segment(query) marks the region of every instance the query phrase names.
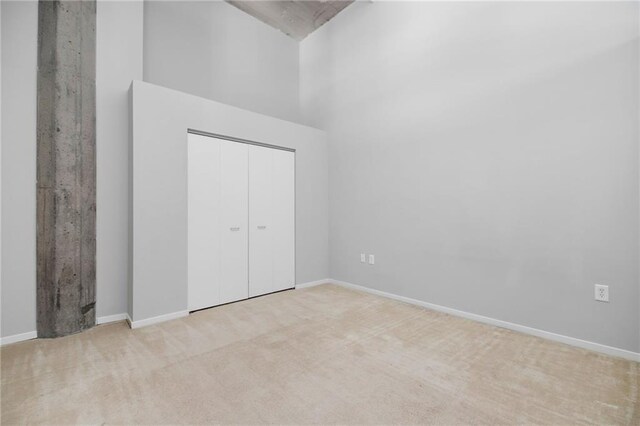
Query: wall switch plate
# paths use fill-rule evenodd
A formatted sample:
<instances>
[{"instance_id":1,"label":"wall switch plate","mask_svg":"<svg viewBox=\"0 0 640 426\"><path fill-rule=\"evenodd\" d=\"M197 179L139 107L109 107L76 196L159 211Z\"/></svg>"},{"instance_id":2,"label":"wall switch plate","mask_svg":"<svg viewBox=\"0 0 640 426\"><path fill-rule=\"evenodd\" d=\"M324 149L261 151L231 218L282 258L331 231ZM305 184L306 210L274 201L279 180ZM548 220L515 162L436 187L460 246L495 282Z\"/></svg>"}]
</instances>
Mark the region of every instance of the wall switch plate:
<instances>
[{"instance_id":1,"label":"wall switch plate","mask_svg":"<svg viewBox=\"0 0 640 426\"><path fill-rule=\"evenodd\" d=\"M369 257L369 261L368 261L371 265L375 264L375 258L373 254L370 254Z\"/></svg>"},{"instance_id":2,"label":"wall switch plate","mask_svg":"<svg viewBox=\"0 0 640 426\"><path fill-rule=\"evenodd\" d=\"M595 284L595 300L605 302L609 302L609 289L608 285Z\"/></svg>"},{"instance_id":3,"label":"wall switch plate","mask_svg":"<svg viewBox=\"0 0 640 426\"><path fill-rule=\"evenodd\" d=\"M362 253L360 255L360 260L362 263L366 263L366 254Z\"/></svg>"}]
</instances>

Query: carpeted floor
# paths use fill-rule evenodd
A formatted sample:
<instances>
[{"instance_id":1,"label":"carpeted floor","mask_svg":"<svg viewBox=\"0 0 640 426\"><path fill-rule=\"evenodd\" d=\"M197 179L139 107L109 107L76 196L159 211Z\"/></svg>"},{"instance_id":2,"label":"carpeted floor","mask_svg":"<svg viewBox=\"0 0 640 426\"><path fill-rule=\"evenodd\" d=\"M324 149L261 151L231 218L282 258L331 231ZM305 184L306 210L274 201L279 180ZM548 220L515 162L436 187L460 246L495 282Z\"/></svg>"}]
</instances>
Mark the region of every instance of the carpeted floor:
<instances>
[{"instance_id":1,"label":"carpeted floor","mask_svg":"<svg viewBox=\"0 0 640 426\"><path fill-rule=\"evenodd\" d=\"M90 423L250 423L505 424L640 424L639 364L443 314L327 284L302 290L288 291L195 313L188 317L132 331L124 322L100 326L81 334L53 340L34 340L1 348L1 424L44 422L49 424Z\"/></svg>"}]
</instances>

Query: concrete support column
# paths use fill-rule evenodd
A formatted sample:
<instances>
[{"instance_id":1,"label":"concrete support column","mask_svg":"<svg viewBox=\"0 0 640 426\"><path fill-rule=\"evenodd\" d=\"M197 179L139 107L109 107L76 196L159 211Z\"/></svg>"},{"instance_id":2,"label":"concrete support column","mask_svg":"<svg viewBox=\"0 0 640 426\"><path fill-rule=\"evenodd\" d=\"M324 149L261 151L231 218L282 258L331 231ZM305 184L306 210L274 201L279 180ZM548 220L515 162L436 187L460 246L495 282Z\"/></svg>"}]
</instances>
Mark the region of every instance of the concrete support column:
<instances>
[{"instance_id":1,"label":"concrete support column","mask_svg":"<svg viewBox=\"0 0 640 426\"><path fill-rule=\"evenodd\" d=\"M52 1L40 0L38 14L37 143L37 329L39 337L57 337L77 332L92 327L95 323L96 230L95 220L96 210L96 129L95 74L96 42L95 37L96 1Z\"/></svg>"}]
</instances>

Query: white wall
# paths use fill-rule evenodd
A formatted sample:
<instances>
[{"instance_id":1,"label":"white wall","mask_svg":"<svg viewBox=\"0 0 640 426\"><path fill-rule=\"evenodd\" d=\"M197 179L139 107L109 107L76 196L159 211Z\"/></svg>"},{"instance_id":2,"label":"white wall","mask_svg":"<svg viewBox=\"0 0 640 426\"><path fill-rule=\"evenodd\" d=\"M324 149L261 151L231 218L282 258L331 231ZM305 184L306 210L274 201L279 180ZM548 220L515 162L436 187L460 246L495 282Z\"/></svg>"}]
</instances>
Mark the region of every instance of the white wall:
<instances>
[{"instance_id":1,"label":"white wall","mask_svg":"<svg viewBox=\"0 0 640 426\"><path fill-rule=\"evenodd\" d=\"M33 332L36 324L36 271L35 267L36 247L35 223L36 193L36 108L37 24L38 8L36 2L2 2L0 3L2 24L1 42L2 56L2 162L1 166L2 228L1 308L2 314L1 337Z\"/></svg>"},{"instance_id":2,"label":"white wall","mask_svg":"<svg viewBox=\"0 0 640 426\"><path fill-rule=\"evenodd\" d=\"M202 2L174 2L146 1L144 11L144 80L148 82L287 120L297 121L299 117L298 99L298 43L284 34L259 21L255 18L222 1Z\"/></svg>"},{"instance_id":3,"label":"white wall","mask_svg":"<svg viewBox=\"0 0 640 426\"><path fill-rule=\"evenodd\" d=\"M2 243L1 245L2 237L2 199L1 195L2 183L2 175L1 171L2 157L2 146L1 142L2 138L2 83L2 71L0 66L0 296L2 291ZM0 6L0 64L2 59L2 42L1 44L2 36L2 9ZM0 338L2 335L1 331L2 327L2 307L0 301Z\"/></svg>"},{"instance_id":4,"label":"white wall","mask_svg":"<svg viewBox=\"0 0 640 426\"><path fill-rule=\"evenodd\" d=\"M128 191L129 183L129 109L128 92L132 80L142 78L143 68L143 1L98 1L97 6L96 69L97 147L97 220L96 228L97 258L96 262L97 286L96 296L97 316L102 317L126 313L128 306L128 225L129 203Z\"/></svg>"},{"instance_id":5,"label":"white wall","mask_svg":"<svg viewBox=\"0 0 640 426\"><path fill-rule=\"evenodd\" d=\"M168 78L168 82L199 83L189 87L197 92L204 88L203 96L217 96L218 100L291 119L297 118L298 98L298 51L296 42L224 3L208 5L196 2L184 4L145 2L144 9L141 1L125 2L107 0L97 2L97 68L96 72L97 136L97 317L102 318L127 312L128 255L129 109L127 94L131 80L143 78L143 62L147 63L147 74L152 78ZM2 231L2 322L0 335L4 337L35 330L35 207L37 27L37 1L10 2L2 1L2 122ZM186 49L186 56L181 56L182 43L172 50L171 40L183 41L185 46L215 46L207 55L216 57L214 66L201 55L189 56L199 51ZM204 65L213 73L184 74L186 65ZM198 31L204 31L210 23L212 40L200 39ZM149 31L144 33L147 53L143 53L143 23L148 23ZM210 14L199 16L204 7ZM188 26L184 18L194 19Z\"/></svg>"},{"instance_id":6,"label":"white wall","mask_svg":"<svg viewBox=\"0 0 640 426\"><path fill-rule=\"evenodd\" d=\"M155 317L185 312L188 308L187 300L187 128L296 149L296 284L328 278L328 170L325 133L319 130L244 110L184 93L143 82L135 81L132 88L133 105L132 109L133 121L132 155L133 171L131 183L133 196L132 211L133 232L132 249L132 318L135 324Z\"/></svg>"},{"instance_id":7,"label":"white wall","mask_svg":"<svg viewBox=\"0 0 640 426\"><path fill-rule=\"evenodd\" d=\"M638 101L638 3L550 3L498 2L494 3L376 2L352 5L301 43L301 103L307 122L329 131L330 197L330 270L333 278L477 314L637 352L639 348L639 262ZM611 303L594 301L594 283L610 285ZM376 266L359 263L360 252L376 254Z\"/></svg>"},{"instance_id":8,"label":"white wall","mask_svg":"<svg viewBox=\"0 0 640 426\"><path fill-rule=\"evenodd\" d=\"M2 150L2 291L2 337L35 331L36 325L36 221L36 89L37 67L37 1L6 2L2 1L2 10ZM127 310L128 206L128 171L129 123L128 89L131 81L142 77L142 2L99 1L98 5L96 58L97 128L97 317L123 314Z\"/></svg>"},{"instance_id":9,"label":"white wall","mask_svg":"<svg viewBox=\"0 0 640 426\"><path fill-rule=\"evenodd\" d=\"M638 221L638 132L638 7L637 3L375 3L354 4L300 44L300 94L307 123L325 127L330 134L331 277L492 317L636 351L640 349ZM283 35L226 4L187 5L145 3L145 77L223 102L294 120L297 116L297 46ZM35 330L35 170L37 3L2 1L2 337ZM127 207L127 178L125 81L140 77L140 7L132 4L125 14L98 4L98 316L118 314L126 310L126 233L123 229ZM592 301L594 281L611 285L611 304ZM314 270L297 281L319 277L328 265L320 253ZM377 254L377 264L371 267L358 263L360 251ZM322 220L325 212L318 210L306 226Z\"/></svg>"},{"instance_id":10,"label":"white wall","mask_svg":"<svg viewBox=\"0 0 640 426\"><path fill-rule=\"evenodd\" d=\"M2 1L2 122L2 146L4 154L2 158L2 337L36 331L36 102L38 5L36 1L6 2ZM98 5L96 46L97 170L98 185L97 196L97 304L97 317L102 317L125 313L127 308L127 260L128 186L129 108L127 102L127 94L131 80L142 77L142 2L99 1Z\"/></svg>"}]
</instances>

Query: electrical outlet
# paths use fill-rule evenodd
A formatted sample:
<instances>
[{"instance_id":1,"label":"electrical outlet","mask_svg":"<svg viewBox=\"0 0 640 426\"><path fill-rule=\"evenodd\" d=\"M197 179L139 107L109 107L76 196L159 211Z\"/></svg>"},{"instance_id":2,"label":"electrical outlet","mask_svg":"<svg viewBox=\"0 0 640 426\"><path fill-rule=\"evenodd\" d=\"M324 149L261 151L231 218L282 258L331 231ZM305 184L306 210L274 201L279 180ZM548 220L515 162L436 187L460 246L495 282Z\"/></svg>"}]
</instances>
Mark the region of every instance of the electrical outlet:
<instances>
[{"instance_id":1,"label":"electrical outlet","mask_svg":"<svg viewBox=\"0 0 640 426\"><path fill-rule=\"evenodd\" d=\"M366 254L362 253L360 255L360 260L362 263L366 263Z\"/></svg>"},{"instance_id":2,"label":"electrical outlet","mask_svg":"<svg viewBox=\"0 0 640 426\"><path fill-rule=\"evenodd\" d=\"M370 265L376 264L375 263L375 258L373 254L370 254L369 257L369 261L368 261Z\"/></svg>"},{"instance_id":3,"label":"electrical outlet","mask_svg":"<svg viewBox=\"0 0 640 426\"><path fill-rule=\"evenodd\" d=\"M595 300L605 302L609 302L609 289L608 285L595 284Z\"/></svg>"}]
</instances>

